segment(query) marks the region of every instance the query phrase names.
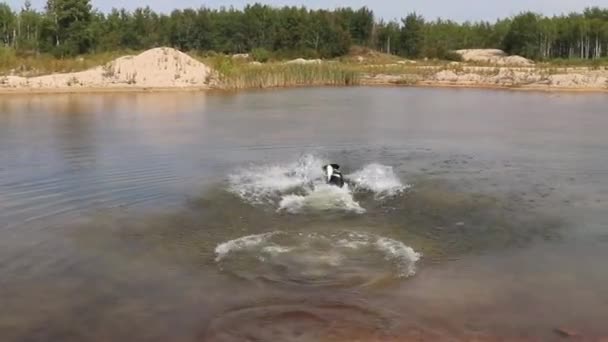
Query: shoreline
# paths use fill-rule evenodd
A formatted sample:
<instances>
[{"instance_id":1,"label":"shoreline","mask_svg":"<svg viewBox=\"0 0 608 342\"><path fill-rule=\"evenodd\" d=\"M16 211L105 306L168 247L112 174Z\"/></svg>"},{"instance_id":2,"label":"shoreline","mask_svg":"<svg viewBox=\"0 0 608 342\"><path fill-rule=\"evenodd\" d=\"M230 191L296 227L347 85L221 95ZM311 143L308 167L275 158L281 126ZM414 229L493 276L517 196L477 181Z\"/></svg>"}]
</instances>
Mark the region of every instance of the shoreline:
<instances>
[{"instance_id":1,"label":"shoreline","mask_svg":"<svg viewBox=\"0 0 608 342\"><path fill-rule=\"evenodd\" d=\"M388 82L386 83L376 83L369 85L361 85L376 87L410 87L414 88L463 89L493 90L508 91L534 92L555 93L608 93L608 88L594 88L584 87L574 88L560 87L538 86L506 86L482 84L452 84L439 82L435 83L431 82L422 82L412 85L402 85Z\"/></svg>"},{"instance_id":2,"label":"shoreline","mask_svg":"<svg viewBox=\"0 0 608 342\"><path fill-rule=\"evenodd\" d=\"M35 95L72 94L86 94L131 93L160 93L183 92L203 92L215 90L214 88L192 86L194 87L91 87L69 88L0 88L0 96L19 95L26 95L30 94Z\"/></svg>"},{"instance_id":3,"label":"shoreline","mask_svg":"<svg viewBox=\"0 0 608 342\"><path fill-rule=\"evenodd\" d=\"M262 90L325 87L321 85L295 85L291 86L233 89L218 87L203 87L199 86L179 87L96 87L52 88L28 88L24 87L10 88L4 88L0 87L0 97L17 95L88 94L136 93L211 92L217 91L226 92L237 92L253 90ZM426 81L421 81L414 84L401 84L389 81L377 82L373 82L362 80L359 85L344 86L327 85L327 87L337 87L341 88L356 87L383 87L406 88L468 89L512 91L533 92L556 93L608 93L608 88L580 87L558 87L531 85L520 85L506 86L486 84L473 84L453 83Z\"/></svg>"},{"instance_id":4,"label":"shoreline","mask_svg":"<svg viewBox=\"0 0 608 342\"><path fill-rule=\"evenodd\" d=\"M372 65L350 62L311 60L298 59L290 61L252 64L252 62L231 62L230 68L212 68L213 61L202 61L172 48L162 47L148 50L134 56L124 56L105 64L81 71L64 73L53 73L30 77L26 75L0 75L0 96L26 94L73 94L218 91L232 92L261 89L281 89L311 87L351 87L356 86L485 89L553 92L590 93L608 93L608 70L604 67L593 68L589 67L579 68L572 67L550 68L534 65L530 60L523 64L505 65L506 59L516 56L502 57L502 62L492 66L471 64L467 62L453 62L443 65L408 64L405 60L390 63L375 61ZM474 50L478 53L497 53L493 50Z\"/></svg>"}]
</instances>

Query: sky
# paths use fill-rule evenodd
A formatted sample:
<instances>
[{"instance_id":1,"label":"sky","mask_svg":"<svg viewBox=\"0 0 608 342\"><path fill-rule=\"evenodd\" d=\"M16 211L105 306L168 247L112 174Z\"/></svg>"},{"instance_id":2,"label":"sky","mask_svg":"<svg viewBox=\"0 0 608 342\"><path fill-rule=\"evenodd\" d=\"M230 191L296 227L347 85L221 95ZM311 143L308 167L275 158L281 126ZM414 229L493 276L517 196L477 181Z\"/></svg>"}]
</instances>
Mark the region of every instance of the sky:
<instances>
[{"instance_id":1,"label":"sky","mask_svg":"<svg viewBox=\"0 0 608 342\"><path fill-rule=\"evenodd\" d=\"M428 19L442 18L460 21L473 20L487 20L491 21L513 15L525 10L529 10L549 15L566 13L574 11L581 11L586 7L598 6L608 8L608 0L457 0L340 0L261 0L256 2L272 5L303 5L313 8L324 8L329 9L348 6L359 8L365 6L373 10L376 15L387 20L404 17L409 13L415 11ZM148 5L156 11L169 12L176 8L197 8L202 6L215 8L222 6L230 6L241 7L248 3L253 3L257 1L237 0L222 1L218 0L123 0L92 0L93 6L103 11L107 11L114 7L131 9ZM20 8L25 0L0 0L0 2L8 2L13 8ZM31 0L33 5L38 8L42 8L46 0Z\"/></svg>"}]
</instances>

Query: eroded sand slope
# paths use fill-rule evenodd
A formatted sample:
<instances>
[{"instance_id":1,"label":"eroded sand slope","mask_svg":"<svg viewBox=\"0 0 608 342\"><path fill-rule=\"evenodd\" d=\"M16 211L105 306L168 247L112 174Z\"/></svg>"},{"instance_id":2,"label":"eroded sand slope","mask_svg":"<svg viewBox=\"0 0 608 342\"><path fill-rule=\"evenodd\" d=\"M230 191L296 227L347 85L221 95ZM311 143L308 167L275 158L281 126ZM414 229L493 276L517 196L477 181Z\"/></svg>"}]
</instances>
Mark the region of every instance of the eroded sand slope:
<instances>
[{"instance_id":1,"label":"eroded sand slope","mask_svg":"<svg viewBox=\"0 0 608 342\"><path fill-rule=\"evenodd\" d=\"M127 56L119 58L103 66L80 72L48 75L28 78L15 76L0 77L0 88L11 89L65 90L83 88L187 88L208 88L217 84L217 78L215 72L204 64L177 50L170 48L155 48L134 56Z\"/></svg>"}]
</instances>

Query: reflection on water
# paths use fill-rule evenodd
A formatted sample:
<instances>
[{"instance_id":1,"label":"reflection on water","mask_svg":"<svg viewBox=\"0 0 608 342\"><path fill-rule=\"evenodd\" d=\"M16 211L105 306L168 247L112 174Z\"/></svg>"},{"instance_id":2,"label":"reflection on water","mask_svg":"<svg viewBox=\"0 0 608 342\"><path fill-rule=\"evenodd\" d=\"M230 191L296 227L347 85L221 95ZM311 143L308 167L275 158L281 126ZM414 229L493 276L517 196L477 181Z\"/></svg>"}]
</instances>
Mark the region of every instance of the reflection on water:
<instances>
[{"instance_id":1,"label":"reflection on water","mask_svg":"<svg viewBox=\"0 0 608 342\"><path fill-rule=\"evenodd\" d=\"M323 302L319 304L312 303L296 304L263 305L235 310L224 314L213 321L202 339L212 341L241 341L245 340L270 341L351 341L355 340L374 341L388 340L391 326L387 320L375 312L365 308L339 303Z\"/></svg>"},{"instance_id":2,"label":"reflection on water","mask_svg":"<svg viewBox=\"0 0 608 342\"><path fill-rule=\"evenodd\" d=\"M608 315L608 272L600 264L607 256L608 219L603 205L608 201L608 142L604 136L606 97L591 95L562 95L456 90L351 88L347 89L310 89L232 94L185 94L69 95L0 98L0 294L0 336L3 341L39 340L306 341L510 340L552 340L558 327L576 331L591 340L608 335L604 320ZM327 188L323 183L322 164L339 162L349 184L343 189Z\"/></svg>"},{"instance_id":3,"label":"reflection on water","mask_svg":"<svg viewBox=\"0 0 608 342\"><path fill-rule=\"evenodd\" d=\"M4 96L0 102L4 114L62 113L73 114L108 113L119 112L144 113L152 115L158 113L170 115L192 110L204 110L207 94L203 93L181 93L162 92L158 93L122 93L98 95L72 94L63 94L28 96Z\"/></svg>"},{"instance_id":4,"label":"reflection on water","mask_svg":"<svg viewBox=\"0 0 608 342\"><path fill-rule=\"evenodd\" d=\"M88 208L115 206L156 200L164 196L183 179L172 169L178 160L189 159L177 145L188 142L178 131L189 125L194 125L197 133L204 134L204 115L186 122L183 113L194 110L204 112L205 94L131 94L126 95L64 95L2 98L12 110L0 115L1 130L0 159L3 165L1 182L6 189L0 216L10 227L16 222L40 220L58 214L72 212ZM187 172L192 178L194 166L181 163L179 172L183 177Z\"/></svg>"}]
</instances>

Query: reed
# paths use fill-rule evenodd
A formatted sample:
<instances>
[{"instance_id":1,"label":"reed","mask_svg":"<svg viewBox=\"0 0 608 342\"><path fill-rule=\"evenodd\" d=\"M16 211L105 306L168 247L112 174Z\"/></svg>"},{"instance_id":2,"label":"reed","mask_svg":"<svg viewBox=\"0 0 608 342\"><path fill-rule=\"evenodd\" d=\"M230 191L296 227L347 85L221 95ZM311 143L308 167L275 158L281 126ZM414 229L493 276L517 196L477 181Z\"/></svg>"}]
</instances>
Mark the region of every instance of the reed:
<instances>
[{"instance_id":1,"label":"reed","mask_svg":"<svg viewBox=\"0 0 608 342\"><path fill-rule=\"evenodd\" d=\"M340 63L329 62L305 64L293 64L277 63L255 64L241 63L225 59L209 62L219 73L222 86L227 89L235 89L270 88L305 86L345 86L358 85L360 82L360 73L353 69Z\"/></svg>"}]
</instances>

